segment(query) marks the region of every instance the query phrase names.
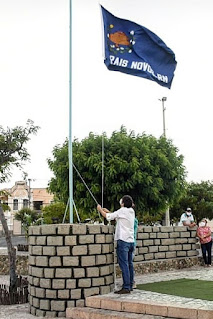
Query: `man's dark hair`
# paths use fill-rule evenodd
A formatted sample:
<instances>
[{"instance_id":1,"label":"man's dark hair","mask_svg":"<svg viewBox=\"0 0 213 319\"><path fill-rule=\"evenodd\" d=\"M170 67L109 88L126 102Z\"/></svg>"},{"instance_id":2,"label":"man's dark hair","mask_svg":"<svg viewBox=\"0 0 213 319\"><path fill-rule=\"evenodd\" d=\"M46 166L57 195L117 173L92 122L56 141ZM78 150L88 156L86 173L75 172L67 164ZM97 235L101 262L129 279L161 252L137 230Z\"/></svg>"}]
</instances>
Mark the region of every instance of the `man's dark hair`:
<instances>
[{"instance_id":1,"label":"man's dark hair","mask_svg":"<svg viewBox=\"0 0 213 319\"><path fill-rule=\"evenodd\" d=\"M125 205L123 206L129 208L133 206L133 201L132 197L128 195L124 195L122 198L122 203Z\"/></svg>"}]
</instances>

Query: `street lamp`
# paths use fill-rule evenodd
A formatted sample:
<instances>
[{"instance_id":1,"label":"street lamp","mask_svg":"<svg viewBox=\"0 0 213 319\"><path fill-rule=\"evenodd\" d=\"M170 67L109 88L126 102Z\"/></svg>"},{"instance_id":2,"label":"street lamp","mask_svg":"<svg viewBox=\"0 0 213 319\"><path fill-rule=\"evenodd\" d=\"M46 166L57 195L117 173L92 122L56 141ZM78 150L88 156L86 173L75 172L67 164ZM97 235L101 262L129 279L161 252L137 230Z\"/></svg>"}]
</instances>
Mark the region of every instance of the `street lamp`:
<instances>
[{"instance_id":1,"label":"street lamp","mask_svg":"<svg viewBox=\"0 0 213 319\"><path fill-rule=\"evenodd\" d=\"M158 99L162 102L163 120L163 135L166 139L166 135L165 120L165 112L166 108L164 104L164 102L168 101L167 100L167 97L163 97L162 99ZM168 207L165 213L165 224L166 226L170 226L170 216L169 207Z\"/></svg>"},{"instance_id":2,"label":"street lamp","mask_svg":"<svg viewBox=\"0 0 213 319\"><path fill-rule=\"evenodd\" d=\"M166 137L166 133L165 122L165 112L166 108L164 104L165 101L167 101L167 97L163 97L162 99L159 99L162 103L163 119L163 136Z\"/></svg>"},{"instance_id":3,"label":"street lamp","mask_svg":"<svg viewBox=\"0 0 213 319\"><path fill-rule=\"evenodd\" d=\"M31 181L35 181L35 179L33 179L29 178L28 180L29 184L28 189L28 199L29 203L28 204L30 209L31 207Z\"/></svg>"},{"instance_id":4,"label":"street lamp","mask_svg":"<svg viewBox=\"0 0 213 319\"><path fill-rule=\"evenodd\" d=\"M31 180L29 177L28 182L29 182L28 193L28 197L29 203L28 204L30 209L31 207L30 208L31 196Z\"/></svg>"}]
</instances>

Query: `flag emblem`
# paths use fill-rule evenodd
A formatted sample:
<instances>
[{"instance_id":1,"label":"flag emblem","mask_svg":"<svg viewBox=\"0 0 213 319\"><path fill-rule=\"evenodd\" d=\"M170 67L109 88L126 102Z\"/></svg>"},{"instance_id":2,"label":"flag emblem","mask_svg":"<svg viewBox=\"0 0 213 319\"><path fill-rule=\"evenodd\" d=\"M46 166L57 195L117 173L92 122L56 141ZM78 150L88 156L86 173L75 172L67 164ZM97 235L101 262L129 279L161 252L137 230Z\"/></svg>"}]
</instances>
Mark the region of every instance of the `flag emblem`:
<instances>
[{"instance_id":1,"label":"flag emblem","mask_svg":"<svg viewBox=\"0 0 213 319\"><path fill-rule=\"evenodd\" d=\"M120 31L117 31L113 33L112 32L110 33L111 29L113 32L114 25L110 25L109 27L108 40L108 47L110 51L111 52L115 53L115 54L119 52L122 53L126 52L130 53L132 52L132 48L135 43L134 36L134 31L131 31L127 36L124 32Z\"/></svg>"}]
</instances>

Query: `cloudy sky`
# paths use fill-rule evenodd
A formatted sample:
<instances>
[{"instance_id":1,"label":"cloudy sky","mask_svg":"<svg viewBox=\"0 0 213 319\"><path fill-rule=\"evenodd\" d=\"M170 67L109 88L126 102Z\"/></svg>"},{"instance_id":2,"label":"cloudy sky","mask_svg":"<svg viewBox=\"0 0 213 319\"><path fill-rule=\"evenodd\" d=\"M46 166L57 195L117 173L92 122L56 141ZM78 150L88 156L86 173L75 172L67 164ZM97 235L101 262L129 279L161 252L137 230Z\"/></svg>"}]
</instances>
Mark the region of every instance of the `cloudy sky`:
<instances>
[{"instance_id":1,"label":"cloudy sky","mask_svg":"<svg viewBox=\"0 0 213 319\"><path fill-rule=\"evenodd\" d=\"M212 83L213 65L212 61L213 43L212 39L213 21L213 1L207 0L102 0L102 5L116 16L137 22L155 33L176 53L177 66L171 90L161 87L156 83L145 79L107 70L103 62L103 48L100 4L98 0L72 0L72 67L73 71L72 82L72 135L80 140L88 135L91 131L98 134L105 132L109 135L123 125L139 134L143 132L159 137L163 132L162 103L158 100L167 96L166 109L166 134L178 148L180 153L184 155L189 181L213 180L212 159L213 155L212 138L213 134L212 115ZM24 169L28 174L28 178L35 179L31 185L33 187L46 187L51 175L47 165L47 158L51 156L53 147L58 144L62 144L69 133L69 0L0 0L0 85L1 125L6 128L26 124L27 118L32 120L41 128L28 144L28 149L31 155L31 162L26 165ZM17 180L22 180L22 173L14 169L12 176L2 187L11 186Z\"/></svg>"}]
</instances>

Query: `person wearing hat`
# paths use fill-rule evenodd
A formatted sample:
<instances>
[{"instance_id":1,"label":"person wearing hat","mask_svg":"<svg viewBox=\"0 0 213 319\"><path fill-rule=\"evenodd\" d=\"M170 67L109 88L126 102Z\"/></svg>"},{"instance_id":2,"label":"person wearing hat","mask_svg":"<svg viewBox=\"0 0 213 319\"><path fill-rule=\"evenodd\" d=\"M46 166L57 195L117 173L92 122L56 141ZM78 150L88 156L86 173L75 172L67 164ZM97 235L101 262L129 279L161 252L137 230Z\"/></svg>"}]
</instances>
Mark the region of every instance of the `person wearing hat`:
<instances>
[{"instance_id":1,"label":"person wearing hat","mask_svg":"<svg viewBox=\"0 0 213 319\"><path fill-rule=\"evenodd\" d=\"M194 221L194 217L193 217L191 208L187 208L185 212L181 215L179 226L187 226L191 228L196 226L196 223Z\"/></svg>"}]
</instances>

